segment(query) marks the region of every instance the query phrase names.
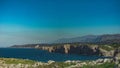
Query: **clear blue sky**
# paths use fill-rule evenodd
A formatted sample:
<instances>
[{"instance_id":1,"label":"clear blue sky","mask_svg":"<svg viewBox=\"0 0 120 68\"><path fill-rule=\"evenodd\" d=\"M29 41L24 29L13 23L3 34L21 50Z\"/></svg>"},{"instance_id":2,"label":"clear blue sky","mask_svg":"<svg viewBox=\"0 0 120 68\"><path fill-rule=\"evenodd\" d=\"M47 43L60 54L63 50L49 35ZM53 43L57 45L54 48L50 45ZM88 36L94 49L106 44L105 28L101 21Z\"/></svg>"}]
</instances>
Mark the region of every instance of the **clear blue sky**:
<instances>
[{"instance_id":1,"label":"clear blue sky","mask_svg":"<svg viewBox=\"0 0 120 68\"><path fill-rule=\"evenodd\" d=\"M16 44L35 43L37 43L53 41L60 38L66 38L77 37L85 35L94 34L92 35L107 34L113 34L120 33L120 0L0 0L0 47L8 46Z\"/></svg>"}]
</instances>

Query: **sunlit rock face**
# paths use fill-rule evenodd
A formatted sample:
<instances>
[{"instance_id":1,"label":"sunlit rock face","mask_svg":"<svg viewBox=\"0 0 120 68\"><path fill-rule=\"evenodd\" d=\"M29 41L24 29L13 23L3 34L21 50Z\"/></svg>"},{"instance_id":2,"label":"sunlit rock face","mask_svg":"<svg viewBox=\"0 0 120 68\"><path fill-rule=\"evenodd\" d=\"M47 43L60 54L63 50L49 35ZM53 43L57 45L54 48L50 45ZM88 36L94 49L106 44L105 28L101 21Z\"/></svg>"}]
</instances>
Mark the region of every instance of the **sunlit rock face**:
<instances>
[{"instance_id":1,"label":"sunlit rock face","mask_svg":"<svg viewBox=\"0 0 120 68\"><path fill-rule=\"evenodd\" d=\"M100 48L100 53L101 51L102 56L106 56L113 57L114 53L114 50L107 51L107 50Z\"/></svg>"},{"instance_id":2,"label":"sunlit rock face","mask_svg":"<svg viewBox=\"0 0 120 68\"><path fill-rule=\"evenodd\" d=\"M70 50L70 46L71 45L67 44L65 46L64 44L65 53L68 54Z\"/></svg>"}]
</instances>

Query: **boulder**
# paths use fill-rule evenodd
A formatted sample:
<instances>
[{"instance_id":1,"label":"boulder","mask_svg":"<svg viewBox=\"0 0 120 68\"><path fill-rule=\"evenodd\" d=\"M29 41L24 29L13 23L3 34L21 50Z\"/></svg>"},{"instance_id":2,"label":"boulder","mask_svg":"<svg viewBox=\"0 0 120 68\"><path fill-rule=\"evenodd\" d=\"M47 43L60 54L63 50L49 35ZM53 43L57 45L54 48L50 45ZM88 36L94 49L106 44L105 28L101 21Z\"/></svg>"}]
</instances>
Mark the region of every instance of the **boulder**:
<instances>
[{"instance_id":1,"label":"boulder","mask_svg":"<svg viewBox=\"0 0 120 68\"><path fill-rule=\"evenodd\" d=\"M48 63L49 64L55 63L55 61L51 60L49 60Z\"/></svg>"}]
</instances>

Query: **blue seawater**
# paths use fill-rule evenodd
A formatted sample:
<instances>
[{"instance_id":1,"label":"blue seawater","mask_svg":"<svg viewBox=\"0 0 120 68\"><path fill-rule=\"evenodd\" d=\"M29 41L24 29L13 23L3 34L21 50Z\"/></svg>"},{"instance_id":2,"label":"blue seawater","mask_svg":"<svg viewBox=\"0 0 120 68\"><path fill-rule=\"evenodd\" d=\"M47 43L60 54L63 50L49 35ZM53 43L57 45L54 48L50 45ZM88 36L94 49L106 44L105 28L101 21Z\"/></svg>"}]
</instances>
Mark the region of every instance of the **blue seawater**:
<instances>
[{"instance_id":1,"label":"blue seawater","mask_svg":"<svg viewBox=\"0 0 120 68\"><path fill-rule=\"evenodd\" d=\"M38 49L26 48L0 48L0 57L9 58L13 58L28 59L38 61L46 62L50 60L58 61L62 62L60 61L73 60L82 60L80 61L85 60L95 60L100 58L104 58L106 57L96 56L90 56L80 55L66 54L52 53L48 53L50 52Z\"/></svg>"}]
</instances>

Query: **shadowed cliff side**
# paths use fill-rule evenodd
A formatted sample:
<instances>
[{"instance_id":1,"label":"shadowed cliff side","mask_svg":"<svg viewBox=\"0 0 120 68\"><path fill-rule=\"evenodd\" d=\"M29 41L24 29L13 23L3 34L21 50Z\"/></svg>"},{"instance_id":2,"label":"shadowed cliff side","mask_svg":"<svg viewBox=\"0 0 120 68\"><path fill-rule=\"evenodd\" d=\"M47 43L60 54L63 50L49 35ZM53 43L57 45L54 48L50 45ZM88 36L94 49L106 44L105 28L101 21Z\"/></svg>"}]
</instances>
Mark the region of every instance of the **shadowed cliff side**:
<instances>
[{"instance_id":1,"label":"shadowed cliff side","mask_svg":"<svg viewBox=\"0 0 120 68\"><path fill-rule=\"evenodd\" d=\"M102 52L101 54L100 50L98 46L93 46L83 45L79 45L75 46L77 45L63 44L65 45L57 46L43 46L39 47L39 49L46 50L50 52L58 53L69 54L73 54L86 55L102 55Z\"/></svg>"},{"instance_id":2,"label":"shadowed cliff side","mask_svg":"<svg viewBox=\"0 0 120 68\"><path fill-rule=\"evenodd\" d=\"M45 50L46 50L52 53L52 52L57 53L70 54L85 55L96 55L108 57L113 57L115 61L116 60L119 60L120 58L120 47L114 48L112 46L106 45L87 45L83 44L85 45L81 44L77 45L71 44L63 44L65 45L53 46L39 46L38 49Z\"/></svg>"}]
</instances>

